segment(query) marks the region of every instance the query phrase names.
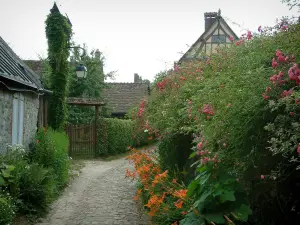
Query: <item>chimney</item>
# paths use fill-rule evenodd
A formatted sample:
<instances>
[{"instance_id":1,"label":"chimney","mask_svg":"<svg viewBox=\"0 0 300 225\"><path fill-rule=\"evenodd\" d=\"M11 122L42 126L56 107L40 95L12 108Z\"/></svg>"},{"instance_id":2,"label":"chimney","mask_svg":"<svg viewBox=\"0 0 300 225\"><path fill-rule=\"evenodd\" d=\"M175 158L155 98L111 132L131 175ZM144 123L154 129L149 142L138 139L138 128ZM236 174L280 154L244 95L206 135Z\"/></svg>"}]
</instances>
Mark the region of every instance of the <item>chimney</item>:
<instances>
[{"instance_id":1,"label":"chimney","mask_svg":"<svg viewBox=\"0 0 300 225\"><path fill-rule=\"evenodd\" d=\"M215 12L208 12L204 13L205 23L205 31L207 31L215 21L216 20L219 15L220 17L220 11L219 9L219 13Z\"/></svg>"},{"instance_id":2,"label":"chimney","mask_svg":"<svg viewBox=\"0 0 300 225\"><path fill-rule=\"evenodd\" d=\"M95 58L99 59L100 61L100 56L101 54L99 50L100 49L97 49L94 54L95 54Z\"/></svg>"},{"instance_id":3,"label":"chimney","mask_svg":"<svg viewBox=\"0 0 300 225\"><path fill-rule=\"evenodd\" d=\"M141 83L142 80L140 76L136 73L134 73L134 83Z\"/></svg>"}]
</instances>

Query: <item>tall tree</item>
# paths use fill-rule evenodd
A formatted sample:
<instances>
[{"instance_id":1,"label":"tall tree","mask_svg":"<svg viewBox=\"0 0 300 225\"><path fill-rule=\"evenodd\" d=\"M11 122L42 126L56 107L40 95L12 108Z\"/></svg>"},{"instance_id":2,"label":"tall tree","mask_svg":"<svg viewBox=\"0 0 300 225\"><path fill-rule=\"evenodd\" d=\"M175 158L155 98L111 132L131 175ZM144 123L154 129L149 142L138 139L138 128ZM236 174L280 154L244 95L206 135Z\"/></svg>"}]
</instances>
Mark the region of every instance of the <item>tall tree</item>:
<instances>
[{"instance_id":1,"label":"tall tree","mask_svg":"<svg viewBox=\"0 0 300 225\"><path fill-rule=\"evenodd\" d=\"M69 70L69 64L68 60L69 54L69 45L71 38L72 34L72 30L70 21L64 16L60 13L55 3L49 14L46 20L46 35L48 42L48 55L49 63L51 68L50 85L51 89L53 93L50 103L49 112L49 124L52 128L57 129L62 129L65 124L66 120L67 111L66 102L67 86Z\"/></svg>"}]
</instances>

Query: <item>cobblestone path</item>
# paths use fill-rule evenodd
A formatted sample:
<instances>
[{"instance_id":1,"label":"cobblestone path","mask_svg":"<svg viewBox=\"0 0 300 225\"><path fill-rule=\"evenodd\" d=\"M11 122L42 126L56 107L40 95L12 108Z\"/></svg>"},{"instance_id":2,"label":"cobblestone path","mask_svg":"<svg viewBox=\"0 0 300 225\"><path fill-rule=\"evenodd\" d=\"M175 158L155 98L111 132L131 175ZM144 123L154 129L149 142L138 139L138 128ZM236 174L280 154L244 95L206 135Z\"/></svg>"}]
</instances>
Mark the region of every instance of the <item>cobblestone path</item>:
<instances>
[{"instance_id":1,"label":"cobblestone path","mask_svg":"<svg viewBox=\"0 0 300 225\"><path fill-rule=\"evenodd\" d=\"M79 177L75 179L71 185L65 190L63 194L52 206L48 216L39 223L39 225L123 225L150 225L149 219L145 213L141 209L140 205L133 200L136 190L135 183L125 177L125 170L130 167L128 161L123 158L109 162L101 161L87 161Z\"/></svg>"}]
</instances>

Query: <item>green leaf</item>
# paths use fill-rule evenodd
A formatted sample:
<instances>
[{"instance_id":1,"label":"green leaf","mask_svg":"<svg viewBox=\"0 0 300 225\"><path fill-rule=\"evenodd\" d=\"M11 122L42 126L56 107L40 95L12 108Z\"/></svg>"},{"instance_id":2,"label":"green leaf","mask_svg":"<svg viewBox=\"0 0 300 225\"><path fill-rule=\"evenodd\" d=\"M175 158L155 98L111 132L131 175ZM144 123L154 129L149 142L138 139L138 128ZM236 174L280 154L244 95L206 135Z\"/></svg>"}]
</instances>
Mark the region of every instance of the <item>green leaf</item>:
<instances>
[{"instance_id":1,"label":"green leaf","mask_svg":"<svg viewBox=\"0 0 300 225\"><path fill-rule=\"evenodd\" d=\"M225 220L222 214L218 213L213 213L209 214L206 214L204 215L205 217L208 221L209 224L212 220L215 224L216 223L224 224L225 222Z\"/></svg>"},{"instance_id":2,"label":"green leaf","mask_svg":"<svg viewBox=\"0 0 300 225\"><path fill-rule=\"evenodd\" d=\"M0 186L4 186L5 184L5 182L3 178L2 177L1 175L0 177Z\"/></svg>"},{"instance_id":3,"label":"green leaf","mask_svg":"<svg viewBox=\"0 0 300 225\"><path fill-rule=\"evenodd\" d=\"M237 216L239 220L243 221L247 221L248 220L248 216L252 214L252 211L249 206L248 206L244 204L243 203L240 207L240 208L237 209L232 212Z\"/></svg>"},{"instance_id":4,"label":"green leaf","mask_svg":"<svg viewBox=\"0 0 300 225\"><path fill-rule=\"evenodd\" d=\"M195 180L194 180L189 184L188 189L187 197L190 197L193 193L196 188L197 188L198 184L199 183Z\"/></svg>"},{"instance_id":5,"label":"green leaf","mask_svg":"<svg viewBox=\"0 0 300 225\"><path fill-rule=\"evenodd\" d=\"M197 153L195 152L194 152L190 154L189 159L195 157Z\"/></svg>"},{"instance_id":6,"label":"green leaf","mask_svg":"<svg viewBox=\"0 0 300 225\"><path fill-rule=\"evenodd\" d=\"M236 199L234 195L234 191L226 191L220 196L220 200L222 204L223 203L227 201L235 201Z\"/></svg>"},{"instance_id":7,"label":"green leaf","mask_svg":"<svg viewBox=\"0 0 300 225\"><path fill-rule=\"evenodd\" d=\"M207 190L203 193L202 193L199 199L195 201L194 206L196 208L201 212L204 207L205 202L208 196L209 196L213 193L209 190Z\"/></svg>"},{"instance_id":8,"label":"green leaf","mask_svg":"<svg viewBox=\"0 0 300 225\"><path fill-rule=\"evenodd\" d=\"M10 177L10 172L8 170L4 170L3 172L2 170L2 175L5 179L6 178Z\"/></svg>"},{"instance_id":9,"label":"green leaf","mask_svg":"<svg viewBox=\"0 0 300 225\"><path fill-rule=\"evenodd\" d=\"M184 219L180 221L180 225L199 225L203 223L205 223L205 221L202 217L198 216L193 212L190 212L190 213L186 215Z\"/></svg>"},{"instance_id":10,"label":"green leaf","mask_svg":"<svg viewBox=\"0 0 300 225\"><path fill-rule=\"evenodd\" d=\"M8 165L7 168L8 171L13 171L15 168L16 167L12 165Z\"/></svg>"}]
</instances>

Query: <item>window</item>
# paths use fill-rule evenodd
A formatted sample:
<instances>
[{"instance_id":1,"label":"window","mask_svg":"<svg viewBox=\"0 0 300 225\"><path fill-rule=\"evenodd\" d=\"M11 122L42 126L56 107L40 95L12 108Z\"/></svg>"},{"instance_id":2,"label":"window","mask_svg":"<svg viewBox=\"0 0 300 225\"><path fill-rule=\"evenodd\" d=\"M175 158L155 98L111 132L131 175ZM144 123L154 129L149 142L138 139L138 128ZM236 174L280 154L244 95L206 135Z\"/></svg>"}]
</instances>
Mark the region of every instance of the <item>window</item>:
<instances>
[{"instance_id":1,"label":"window","mask_svg":"<svg viewBox=\"0 0 300 225\"><path fill-rule=\"evenodd\" d=\"M212 35L212 42L215 43L225 43L226 41L226 36L224 35Z\"/></svg>"},{"instance_id":2,"label":"window","mask_svg":"<svg viewBox=\"0 0 300 225\"><path fill-rule=\"evenodd\" d=\"M23 144L23 137L24 109L24 97L23 95L19 93L15 93L13 97L13 104L12 123L12 144Z\"/></svg>"}]
</instances>

